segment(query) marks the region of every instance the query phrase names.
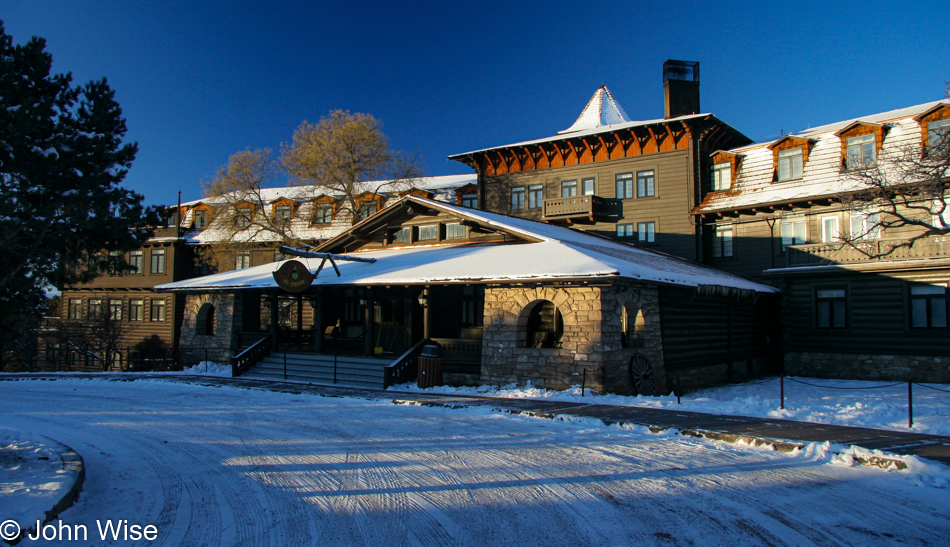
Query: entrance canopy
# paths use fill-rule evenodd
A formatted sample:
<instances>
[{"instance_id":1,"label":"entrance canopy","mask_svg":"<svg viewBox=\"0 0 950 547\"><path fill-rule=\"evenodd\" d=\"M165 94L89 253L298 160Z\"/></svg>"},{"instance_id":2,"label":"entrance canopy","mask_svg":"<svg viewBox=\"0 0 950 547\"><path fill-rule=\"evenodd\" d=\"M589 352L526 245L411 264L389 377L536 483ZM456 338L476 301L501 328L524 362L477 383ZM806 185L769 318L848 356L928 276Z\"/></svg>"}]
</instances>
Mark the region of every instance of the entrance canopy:
<instances>
[{"instance_id":1,"label":"entrance canopy","mask_svg":"<svg viewBox=\"0 0 950 547\"><path fill-rule=\"evenodd\" d=\"M421 209L454 219L476 229L504 235L502 239L489 242L441 242L437 244L361 248L350 250L347 255L376 259L373 263L338 261L340 276L326 267L313 282L313 286L358 285L393 285L475 283L511 283L557 281L605 281L625 279L722 291L728 290L774 293L777 289L698 264L567 228L480 211L475 211L408 195L398 203L354 226L352 230L326 243L319 251L340 252L342 243L353 241L352 233L358 233L363 240L367 239L367 226L392 231L393 227L387 224L387 215L394 221ZM273 274L284 262L269 264L156 286L156 290L201 292L218 290L269 289L277 287ZM321 259L298 258L314 273L320 265Z\"/></svg>"}]
</instances>

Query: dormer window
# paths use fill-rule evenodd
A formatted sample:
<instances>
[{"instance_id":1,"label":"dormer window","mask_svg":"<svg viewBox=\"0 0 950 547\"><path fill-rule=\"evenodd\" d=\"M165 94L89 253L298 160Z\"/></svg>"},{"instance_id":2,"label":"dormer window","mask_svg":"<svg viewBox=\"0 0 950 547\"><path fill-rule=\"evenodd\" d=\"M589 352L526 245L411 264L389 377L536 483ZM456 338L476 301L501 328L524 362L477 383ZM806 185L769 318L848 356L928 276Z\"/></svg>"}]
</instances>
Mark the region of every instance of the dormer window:
<instances>
[{"instance_id":1,"label":"dormer window","mask_svg":"<svg viewBox=\"0 0 950 547\"><path fill-rule=\"evenodd\" d=\"M251 223L253 216L253 209L250 207L237 207L235 214L235 225L239 228L243 229L249 227Z\"/></svg>"},{"instance_id":2,"label":"dormer window","mask_svg":"<svg viewBox=\"0 0 950 547\"><path fill-rule=\"evenodd\" d=\"M809 154L816 141L815 139L806 138L790 135L786 135L769 146L773 154L773 166L774 170L773 181L779 182L802 179L804 175L804 168L808 161Z\"/></svg>"},{"instance_id":3,"label":"dormer window","mask_svg":"<svg viewBox=\"0 0 950 547\"><path fill-rule=\"evenodd\" d=\"M856 121L834 134L840 139L843 167L848 170L866 169L875 165L886 134L890 126L875 123Z\"/></svg>"},{"instance_id":4,"label":"dormer window","mask_svg":"<svg viewBox=\"0 0 950 547\"><path fill-rule=\"evenodd\" d=\"M946 148L950 143L950 119L941 120L930 122L927 127L927 131L928 141L926 146L928 151L940 148Z\"/></svg>"},{"instance_id":5,"label":"dormer window","mask_svg":"<svg viewBox=\"0 0 950 547\"><path fill-rule=\"evenodd\" d=\"M799 147L780 151L777 153L778 165L778 181L782 181L798 179L802 178L804 163L804 159L803 148Z\"/></svg>"},{"instance_id":6,"label":"dormer window","mask_svg":"<svg viewBox=\"0 0 950 547\"><path fill-rule=\"evenodd\" d=\"M274 215L275 223L279 225L285 225L290 223L291 217L291 206L286 204L275 206Z\"/></svg>"},{"instance_id":7,"label":"dormer window","mask_svg":"<svg viewBox=\"0 0 950 547\"><path fill-rule=\"evenodd\" d=\"M332 223L333 215L333 208L332 204L315 204L311 224L314 225L328 225Z\"/></svg>"},{"instance_id":8,"label":"dormer window","mask_svg":"<svg viewBox=\"0 0 950 547\"><path fill-rule=\"evenodd\" d=\"M208 221L208 209L196 209L194 212L194 228L199 230L207 227Z\"/></svg>"},{"instance_id":9,"label":"dormer window","mask_svg":"<svg viewBox=\"0 0 950 547\"><path fill-rule=\"evenodd\" d=\"M847 139L847 154L846 158L848 169L858 169L870 167L874 165L876 158L875 136L872 134L867 134Z\"/></svg>"},{"instance_id":10,"label":"dormer window","mask_svg":"<svg viewBox=\"0 0 950 547\"><path fill-rule=\"evenodd\" d=\"M727 190L731 187L732 175L731 176L732 167L731 162L715 163L712 168L712 191L722 191Z\"/></svg>"}]
</instances>

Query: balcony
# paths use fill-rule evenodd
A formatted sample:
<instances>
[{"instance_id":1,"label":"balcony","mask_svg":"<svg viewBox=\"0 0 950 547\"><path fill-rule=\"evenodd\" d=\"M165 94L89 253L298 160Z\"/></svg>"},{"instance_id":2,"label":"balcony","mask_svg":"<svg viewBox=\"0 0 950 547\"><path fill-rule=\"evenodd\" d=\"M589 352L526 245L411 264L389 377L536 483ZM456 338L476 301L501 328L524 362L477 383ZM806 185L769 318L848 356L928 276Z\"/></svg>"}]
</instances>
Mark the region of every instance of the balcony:
<instances>
[{"instance_id":1,"label":"balcony","mask_svg":"<svg viewBox=\"0 0 950 547\"><path fill-rule=\"evenodd\" d=\"M939 236L919 240L911 247L898 248L888 255L875 258L870 257L844 243L829 243L791 246L787 248L788 258L788 267L796 267L838 264L872 263L943 258L950 258L950 236ZM903 240L897 239L884 239L880 240L870 240L861 244L868 253L873 255L885 252Z\"/></svg>"},{"instance_id":2,"label":"balcony","mask_svg":"<svg viewBox=\"0 0 950 547\"><path fill-rule=\"evenodd\" d=\"M542 220L550 221L559 220L594 222L606 215L605 203L601 197L593 195L584 195L582 196L565 197L553 199L545 199L543 203Z\"/></svg>"}]
</instances>

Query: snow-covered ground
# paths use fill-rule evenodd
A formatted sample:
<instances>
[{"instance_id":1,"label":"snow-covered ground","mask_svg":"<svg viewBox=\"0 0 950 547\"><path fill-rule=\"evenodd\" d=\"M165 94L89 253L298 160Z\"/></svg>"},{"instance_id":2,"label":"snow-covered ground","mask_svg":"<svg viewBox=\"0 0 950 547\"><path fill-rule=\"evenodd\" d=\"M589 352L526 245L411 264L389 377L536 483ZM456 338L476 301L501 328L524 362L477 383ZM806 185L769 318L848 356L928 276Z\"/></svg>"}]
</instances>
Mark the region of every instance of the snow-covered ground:
<instances>
[{"instance_id":1,"label":"snow-covered ground","mask_svg":"<svg viewBox=\"0 0 950 547\"><path fill-rule=\"evenodd\" d=\"M158 538L142 545L638 545L645 544L712 545L943 544L950 533L950 488L935 487L919 473L852 466L847 458L833 457L818 443L791 454L634 428L626 429L590 420L559 421L508 415L481 408L451 409L395 405L386 402L189 384L160 379L115 380L62 378L0 381L5 427L55 438L75 448L85 459L87 477L79 501L61 515L62 523L74 530L85 525L90 543L99 544L97 520L157 526ZM0 496L0 520L5 520L20 501L15 496Z\"/></svg>"},{"instance_id":2,"label":"snow-covered ground","mask_svg":"<svg viewBox=\"0 0 950 547\"><path fill-rule=\"evenodd\" d=\"M53 508L72 486L76 477L64 469L59 453L64 447L58 443L51 441L31 432L0 428L0 520L13 519L24 529L45 518L45 512ZM3 502L16 500L13 504Z\"/></svg>"},{"instance_id":3,"label":"snow-covered ground","mask_svg":"<svg viewBox=\"0 0 950 547\"><path fill-rule=\"evenodd\" d=\"M692 392L682 397L679 405L675 396L656 397L605 395L595 394L588 390L582 398L580 385L564 391L544 390L529 386L438 387L421 390L413 383L393 386L394 390L517 398L532 398L601 404L663 408L715 414L779 418L792 420L946 435L950 435L950 385L942 384L913 385L913 428L908 430L908 387L906 383L853 381L786 377L784 384L784 409L782 409L780 379L775 377Z\"/></svg>"}]
</instances>

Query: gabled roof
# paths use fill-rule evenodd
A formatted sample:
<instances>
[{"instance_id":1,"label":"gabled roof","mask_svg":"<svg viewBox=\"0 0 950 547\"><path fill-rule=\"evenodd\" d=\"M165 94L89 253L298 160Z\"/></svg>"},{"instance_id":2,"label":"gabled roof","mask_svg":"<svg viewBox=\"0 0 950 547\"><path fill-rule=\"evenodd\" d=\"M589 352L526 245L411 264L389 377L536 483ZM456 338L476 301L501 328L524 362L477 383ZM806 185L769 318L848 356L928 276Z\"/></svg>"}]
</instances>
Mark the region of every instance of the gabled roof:
<instances>
[{"instance_id":1,"label":"gabled roof","mask_svg":"<svg viewBox=\"0 0 950 547\"><path fill-rule=\"evenodd\" d=\"M560 131L558 135L623 123L627 123L631 121L605 85L601 85L595 92L573 125L567 129Z\"/></svg>"},{"instance_id":2,"label":"gabled roof","mask_svg":"<svg viewBox=\"0 0 950 547\"><path fill-rule=\"evenodd\" d=\"M357 231L364 225L399 213L399 207L420 207L433 209L487 229L515 235L518 243L497 243L419 246L349 253L357 256L377 259L373 263L339 262L340 278L325 270L313 283L319 286L355 285L394 285L440 283L490 283L564 281L608 281L612 279L628 279L713 290L773 293L775 289L743 278L678 258L562 227L454 206L415 196L406 196L398 202L353 227ZM174 291L206 291L277 287L272 274L282 263L265 265L162 285L155 289ZM319 251L332 251L342 240L338 237L319 247ZM302 259L313 272L319 265L319 259Z\"/></svg>"}]
</instances>

